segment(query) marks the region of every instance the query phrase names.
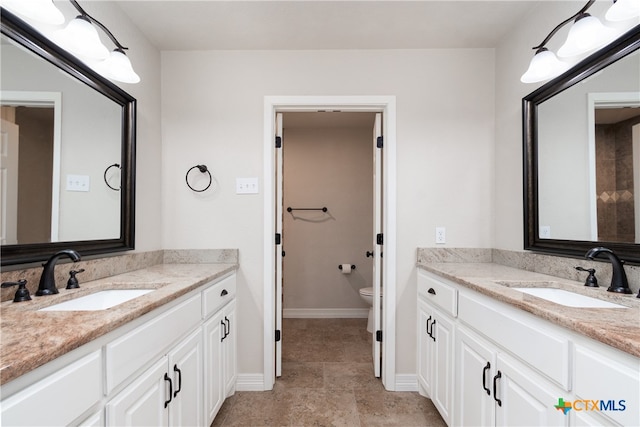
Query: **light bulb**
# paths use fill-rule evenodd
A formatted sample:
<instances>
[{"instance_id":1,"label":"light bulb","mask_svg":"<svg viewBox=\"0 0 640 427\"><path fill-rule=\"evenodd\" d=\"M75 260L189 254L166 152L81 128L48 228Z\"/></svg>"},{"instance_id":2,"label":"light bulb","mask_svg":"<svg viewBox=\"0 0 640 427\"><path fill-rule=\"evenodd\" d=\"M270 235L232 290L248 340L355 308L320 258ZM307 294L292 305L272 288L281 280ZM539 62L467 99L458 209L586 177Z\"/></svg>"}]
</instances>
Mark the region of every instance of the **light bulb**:
<instances>
[{"instance_id":1,"label":"light bulb","mask_svg":"<svg viewBox=\"0 0 640 427\"><path fill-rule=\"evenodd\" d=\"M111 52L109 58L95 66L94 69L105 77L120 82L134 84L140 82L140 77L135 72L129 59L121 49L116 49Z\"/></svg>"},{"instance_id":2,"label":"light bulb","mask_svg":"<svg viewBox=\"0 0 640 427\"><path fill-rule=\"evenodd\" d=\"M581 55L599 48L611 42L618 36L618 32L611 28L604 26L597 18L585 13L578 17L572 26L567 37L566 41L558 51L558 56L565 58Z\"/></svg>"},{"instance_id":3,"label":"light bulb","mask_svg":"<svg viewBox=\"0 0 640 427\"><path fill-rule=\"evenodd\" d=\"M559 60L554 53L545 48L541 48L533 57L527 70L521 77L521 82L526 83L534 83L554 78L569 69L569 65Z\"/></svg>"}]
</instances>

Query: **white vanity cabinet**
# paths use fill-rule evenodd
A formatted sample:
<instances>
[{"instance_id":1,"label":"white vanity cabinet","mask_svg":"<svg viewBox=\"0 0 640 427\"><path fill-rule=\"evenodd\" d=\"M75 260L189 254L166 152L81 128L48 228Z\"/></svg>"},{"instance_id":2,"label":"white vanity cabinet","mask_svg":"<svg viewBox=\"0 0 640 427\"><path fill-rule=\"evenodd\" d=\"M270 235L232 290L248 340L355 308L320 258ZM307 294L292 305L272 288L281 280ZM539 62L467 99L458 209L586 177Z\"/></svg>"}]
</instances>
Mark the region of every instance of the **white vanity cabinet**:
<instances>
[{"instance_id":1,"label":"white vanity cabinet","mask_svg":"<svg viewBox=\"0 0 640 427\"><path fill-rule=\"evenodd\" d=\"M554 324L541 318L429 272L418 271L419 358L417 368L421 392L431 398L448 425L465 426L506 426L519 425L542 426L593 426L608 425L633 426L640 425L640 358L631 355ZM431 284L446 285L450 291L457 291L456 315L442 315L451 324L445 329L453 331L453 410L444 410L438 396L434 374L425 358L438 359L439 355L431 356L430 332L439 328L428 328L426 323L430 318L439 323L438 312L452 306L444 303L430 304L425 301ZM555 408L560 399L574 406L565 413ZM599 410L588 410L586 401L598 401ZM448 372L449 367L439 366L442 374Z\"/></svg>"},{"instance_id":2,"label":"white vanity cabinet","mask_svg":"<svg viewBox=\"0 0 640 427\"><path fill-rule=\"evenodd\" d=\"M562 390L501 350L476 334L464 325L460 325L456 332L456 407L453 419L456 426L511 426L516 425L561 426L568 425L568 419L561 411L550 411L551 406L559 397L564 395Z\"/></svg>"},{"instance_id":3,"label":"white vanity cabinet","mask_svg":"<svg viewBox=\"0 0 640 427\"><path fill-rule=\"evenodd\" d=\"M203 425L202 396L203 367L202 360L203 354L201 330L198 328L154 364L122 391L109 401L106 407L107 424L114 426L189 426Z\"/></svg>"},{"instance_id":4,"label":"white vanity cabinet","mask_svg":"<svg viewBox=\"0 0 640 427\"><path fill-rule=\"evenodd\" d=\"M237 375L236 350L236 319L235 315L236 307L235 299L236 287L235 276L231 276L203 293L203 311L205 318L205 322L203 326L204 338L204 375L206 380L204 386L204 414L206 425L210 425L225 399L235 392L235 386Z\"/></svg>"},{"instance_id":5,"label":"white vanity cabinet","mask_svg":"<svg viewBox=\"0 0 640 427\"><path fill-rule=\"evenodd\" d=\"M421 394L429 397L447 423L451 424L451 413L453 406L454 322L453 318L456 312L456 292L448 285L424 275L419 275L418 282L418 344L418 368L419 390Z\"/></svg>"},{"instance_id":6,"label":"white vanity cabinet","mask_svg":"<svg viewBox=\"0 0 640 427\"><path fill-rule=\"evenodd\" d=\"M62 368L7 398L2 400L1 419L0 425L7 426L33 426L72 425L76 424L76 420L101 401L103 394L102 367L102 353L98 350L70 363ZM61 402L72 402L72 404L61 404Z\"/></svg>"},{"instance_id":7,"label":"white vanity cabinet","mask_svg":"<svg viewBox=\"0 0 640 427\"><path fill-rule=\"evenodd\" d=\"M0 425L12 426L65 425L92 426L201 426L210 425L225 398L234 392L237 375L236 360L235 273L230 273L130 322L123 326L17 379L2 396ZM209 394L212 389L219 393L214 397ZM208 405L212 398L216 400L214 406ZM215 320L218 328L212 331Z\"/></svg>"}]
</instances>

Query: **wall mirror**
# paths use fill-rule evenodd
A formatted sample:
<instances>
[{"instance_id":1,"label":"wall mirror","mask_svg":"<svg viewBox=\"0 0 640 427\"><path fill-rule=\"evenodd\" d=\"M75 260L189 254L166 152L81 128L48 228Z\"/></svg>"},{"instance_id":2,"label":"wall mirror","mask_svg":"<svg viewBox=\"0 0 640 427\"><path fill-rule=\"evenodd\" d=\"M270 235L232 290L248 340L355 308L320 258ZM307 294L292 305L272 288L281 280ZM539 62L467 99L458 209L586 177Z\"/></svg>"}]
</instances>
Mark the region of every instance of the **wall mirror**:
<instances>
[{"instance_id":1,"label":"wall mirror","mask_svg":"<svg viewBox=\"0 0 640 427\"><path fill-rule=\"evenodd\" d=\"M524 183L524 203L525 249L583 258L587 250L595 246L609 247L628 263L640 264L640 49L640 26L636 26L610 45L586 58L564 74L544 85L523 99Z\"/></svg>"},{"instance_id":2,"label":"wall mirror","mask_svg":"<svg viewBox=\"0 0 640 427\"><path fill-rule=\"evenodd\" d=\"M106 253L134 249L135 131L136 101L129 94L97 74L83 63L54 44L22 20L2 8L0 62L2 79L0 85L2 168L0 217L1 261L3 266L44 260L59 249L72 248L85 255Z\"/></svg>"}]
</instances>

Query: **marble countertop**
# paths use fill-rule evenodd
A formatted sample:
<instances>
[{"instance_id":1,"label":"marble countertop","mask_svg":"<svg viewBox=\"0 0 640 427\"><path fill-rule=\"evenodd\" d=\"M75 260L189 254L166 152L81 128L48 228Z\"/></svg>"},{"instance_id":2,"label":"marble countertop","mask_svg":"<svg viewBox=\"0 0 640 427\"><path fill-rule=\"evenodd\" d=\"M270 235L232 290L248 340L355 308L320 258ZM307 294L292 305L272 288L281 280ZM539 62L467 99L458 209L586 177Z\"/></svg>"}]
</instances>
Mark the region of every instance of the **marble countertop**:
<instances>
[{"instance_id":1,"label":"marble countertop","mask_svg":"<svg viewBox=\"0 0 640 427\"><path fill-rule=\"evenodd\" d=\"M0 304L1 315L0 320L0 384L4 384L93 340L108 333L125 324L217 278L237 269L237 264L162 264L80 284L80 289L67 290L59 286L59 294L39 297L33 296L31 301L16 303L9 301ZM107 289L137 289L157 289L147 294L105 310L95 311L38 311L39 309L80 296Z\"/></svg>"},{"instance_id":2,"label":"marble countertop","mask_svg":"<svg viewBox=\"0 0 640 427\"><path fill-rule=\"evenodd\" d=\"M607 292L608 283L597 288L585 287L583 283L570 280L491 263L418 263L418 267L439 275L463 286L543 318L551 322L640 358L640 299L634 294L625 295ZM557 288L622 305L629 308L576 308L558 304L512 289L511 287L534 287L532 286Z\"/></svg>"}]
</instances>

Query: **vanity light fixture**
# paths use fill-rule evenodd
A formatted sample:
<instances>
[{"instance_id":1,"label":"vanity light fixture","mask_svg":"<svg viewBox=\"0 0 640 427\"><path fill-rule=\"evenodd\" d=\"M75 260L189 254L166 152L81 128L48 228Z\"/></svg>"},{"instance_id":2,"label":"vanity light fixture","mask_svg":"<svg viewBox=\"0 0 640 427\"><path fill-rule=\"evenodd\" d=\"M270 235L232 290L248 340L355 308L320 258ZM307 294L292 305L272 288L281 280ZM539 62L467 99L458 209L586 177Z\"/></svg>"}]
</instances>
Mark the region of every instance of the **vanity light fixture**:
<instances>
[{"instance_id":1,"label":"vanity light fixture","mask_svg":"<svg viewBox=\"0 0 640 427\"><path fill-rule=\"evenodd\" d=\"M65 21L64 14L54 5L52 0L2 0L2 7L7 9L12 12L26 17L40 23L54 25L62 25Z\"/></svg>"},{"instance_id":2,"label":"vanity light fixture","mask_svg":"<svg viewBox=\"0 0 640 427\"><path fill-rule=\"evenodd\" d=\"M79 58L85 62L98 73L109 79L121 82L134 84L139 82L140 78L135 72L125 52L128 48L119 43L113 34L101 23L85 11L76 0L68 0L80 14L70 21L65 28L54 31L48 35L56 44ZM53 25L62 25L65 21L64 15L54 5L52 0L2 0L2 7L7 9L30 20ZM101 29L116 47L112 52L101 42L97 28Z\"/></svg>"},{"instance_id":3,"label":"vanity light fixture","mask_svg":"<svg viewBox=\"0 0 640 427\"><path fill-rule=\"evenodd\" d=\"M52 39L62 47L81 58L86 60L93 69L102 75L110 79L126 83L138 83L141 79L134 71L130 61L124 51L128 49L119 42L107 27L87 13L75 0L69 0L80 14L68 24L65 29L57 31L52 35ZM97 31L94 25L99 28L106 34L116 47L111 53L101 42Z\"/></svg>"},{"instance_id":4,"label":"vanity light fixture","mask_svg":"<svg viewBox=\"0 0 640 427\"><path fill-rule=\"evenodd\" d=\"M533 47L536 51L528 69L521 78L522 83L534 83L554 78L570 68L571 64L561 61L557 57L566 58L577 57L598 49L613 41L620 34L617 30L604 26L598 18L592 16L586 12L596 0L589 0L586 4L575 14L557 25L538 46ZM607 13L607 20L612 10L614 10L611 16L615 16L622 20L633 18L635 13L640 13L640 0L615 0ZM566 42L558 49L558 56L544 47L554 35L563 27L570 22L575 22L570 29Z\"/></svg>"}]
</instances>

